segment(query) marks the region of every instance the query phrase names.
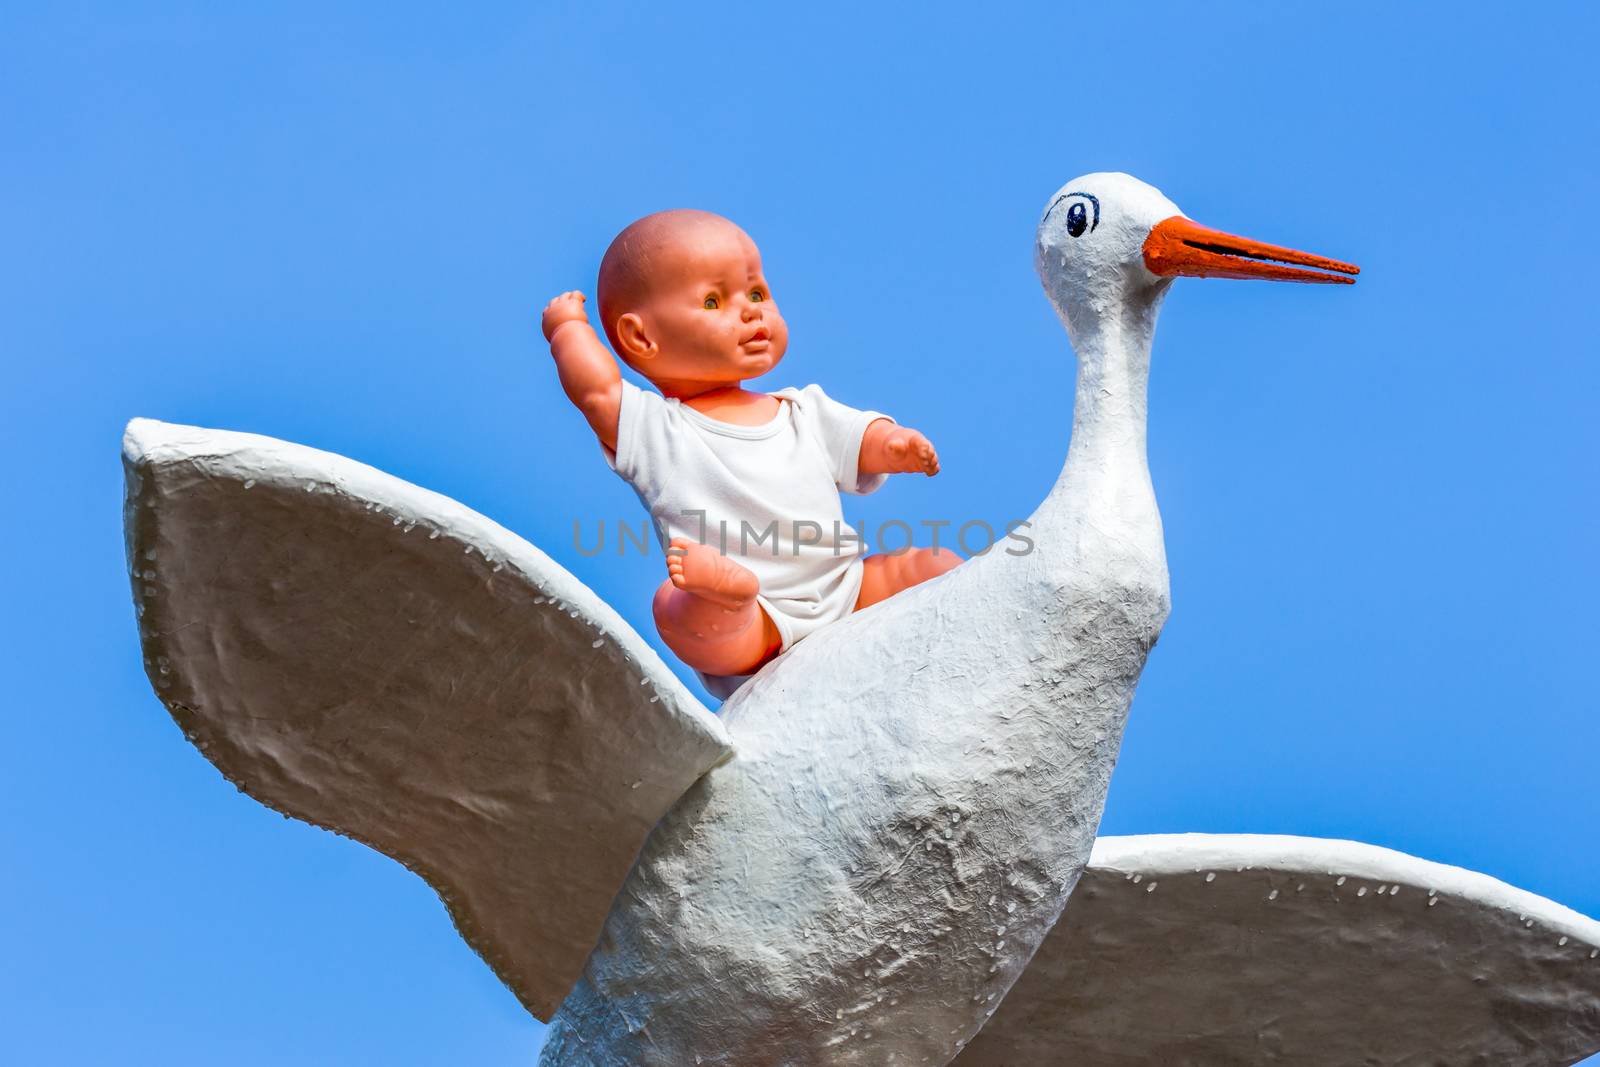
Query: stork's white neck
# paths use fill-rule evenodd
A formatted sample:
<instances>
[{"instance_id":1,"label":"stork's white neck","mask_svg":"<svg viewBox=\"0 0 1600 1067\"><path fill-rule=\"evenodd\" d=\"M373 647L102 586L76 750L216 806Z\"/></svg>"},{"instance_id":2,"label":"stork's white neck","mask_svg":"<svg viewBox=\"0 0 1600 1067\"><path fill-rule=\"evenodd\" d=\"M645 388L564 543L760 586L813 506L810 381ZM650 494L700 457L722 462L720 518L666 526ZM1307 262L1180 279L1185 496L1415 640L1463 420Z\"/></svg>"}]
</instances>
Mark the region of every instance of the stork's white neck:
<instances>
[{"instance_id":1,"label":"stork's white neck","mask_svg":"<svg viewBox=\"0 0 1600 1067\"><path fill-rule=\"evenodd\" d=\"M1112 313L1083 316L1088 322L1074 323L1071 334L1078 365L1073 425L1068 456L1057 489L1073 478L1092 472L1103 472L1108 465L1145 465L1150 357L1160 298L1152 299L1127 299L1117 302Z\"/></svg>"},{"instance_id":2,"label":"stork's white neck","mask_svg":"<svg viewBox=\"0 0 1600 1067\"><path fill-rule=\"evenodd\" d=\"M1082 535L1092 530L1159 564L1165 581L1160 521L1148 470L1146 445L1150 357L1156 323L1165 285L1096 302L1104 311L1089 311L1088 301L1076 303L1067 325L1078 363L1073 423L1067 461L1054 487L1033 517L1041 551L1051 552L1045 538L1061 537L1076 550L1050 554L1068 568L1084 566L1084 553L1094 553Z\"/></svg>"}]
</instances>

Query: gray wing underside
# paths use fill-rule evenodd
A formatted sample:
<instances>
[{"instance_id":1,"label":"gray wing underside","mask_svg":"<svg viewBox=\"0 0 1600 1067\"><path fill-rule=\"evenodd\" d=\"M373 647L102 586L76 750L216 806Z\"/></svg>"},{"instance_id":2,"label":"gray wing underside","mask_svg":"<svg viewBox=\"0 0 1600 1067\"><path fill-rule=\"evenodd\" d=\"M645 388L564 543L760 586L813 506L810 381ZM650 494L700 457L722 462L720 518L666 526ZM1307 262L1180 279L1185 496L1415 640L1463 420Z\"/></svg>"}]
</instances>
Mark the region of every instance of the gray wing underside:
<instances>
[{"instance_id":1,"label":"gray wing underside","mask_svg":"<svg viewBox=\"0 0 1600 1067\"><path fill-rule=\"evenodd\" d=\"M650 829L696 779L732 754L726 731L615 612L534 546L462 505L351 460L266 437L140 420L131 422L124 440L127 549L146 669L156 693L191 742L241 790L277 810L356 839L404 863L437 890L461 934L535 1015L548 1019L580 973L609 908Z\"/></svg>"},{"instance_id":2,"label":"gray wing underside","mask_svg":"<svg viewBox=\"0 0 1600 1067\"><path fill-rule=\"evenodd\" d=\"M984 1029L953 1062L956 1067L1110 1067L1152 1064L1294 1064L1298 1067L1421 1064L1475 1064L1526 1067L1573 1064L1600 1049L1600 923L1492 878L1368 845L1293 837L1189 834L1102 839L1058 923Z\"/></svg>"}]
</instances>

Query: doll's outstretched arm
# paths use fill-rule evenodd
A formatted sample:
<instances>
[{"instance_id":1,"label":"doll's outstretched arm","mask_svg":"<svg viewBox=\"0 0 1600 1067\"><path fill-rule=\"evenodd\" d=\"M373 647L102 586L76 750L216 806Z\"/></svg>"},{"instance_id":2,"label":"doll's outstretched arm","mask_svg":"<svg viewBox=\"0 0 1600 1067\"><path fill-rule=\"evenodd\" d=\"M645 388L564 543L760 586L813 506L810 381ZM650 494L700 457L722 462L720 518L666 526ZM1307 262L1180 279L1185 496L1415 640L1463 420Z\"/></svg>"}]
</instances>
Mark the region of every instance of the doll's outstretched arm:
<instances>
[{"instance_id":1,"label":"doll's outstretched arm","mask_svg":"<svg viewBox=\"0 0 1600 1067\"><path fill-rule=\"evenodd\" d=\"M551 300L543 311L542 328L551 350L565 394L582 413L602 443L613 452L616 448L621 396L621 376L615 359L589 323L584 308L585 295L577 291L568 291Z\"/></svg>"},{"instance_id":2,"label":"doll's outstretched arm","mask_svg":"<svg viewBox=\"0 0 1600 1067\"><path fill-rule=\"evenodd\" d=\"M939 472L939 462L933 445L923 434L911 428L900 426L887 419L875 419L868 427L863 436L858 463L858 471L864 475L920 472L932 477Z\"/></svg>"}]
</instances>

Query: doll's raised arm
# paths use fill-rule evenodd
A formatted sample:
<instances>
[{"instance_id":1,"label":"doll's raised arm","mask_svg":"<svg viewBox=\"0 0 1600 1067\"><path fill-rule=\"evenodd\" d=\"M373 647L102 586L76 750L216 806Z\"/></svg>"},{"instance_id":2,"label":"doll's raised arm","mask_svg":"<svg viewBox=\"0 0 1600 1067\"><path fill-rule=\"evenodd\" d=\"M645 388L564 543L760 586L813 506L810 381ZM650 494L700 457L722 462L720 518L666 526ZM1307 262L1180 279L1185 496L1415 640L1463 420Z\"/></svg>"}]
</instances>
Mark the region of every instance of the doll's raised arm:
<instances>
[{"instance_id":1,"label":"doll's raised arm","mask_svg":"<svg viewBox=\"0 0 1600 1067\"><path fill-rule=\"evenodd\" d=\"M937 454L931 442L921 432L897 424L886 418L879 418L870 423L863 435L858 464L859 474L866 475L921 472L931 477L940 471Z\"/></svg>"},{"instance_id":2,"label":"doll's raised arm","mask_svg":"<svg viewBox=\"0 0 1600 1067\"><path fill-rule=\"evenodd\" d=\"M616 448L622 388L622 379L615 359L589 323L584 308L585 295L577 291L568 291L549 301L542 315L542 329L551 349L562 386L567 396L582 413L602 443L614 453Z\"/></svg>"}]
</instances>

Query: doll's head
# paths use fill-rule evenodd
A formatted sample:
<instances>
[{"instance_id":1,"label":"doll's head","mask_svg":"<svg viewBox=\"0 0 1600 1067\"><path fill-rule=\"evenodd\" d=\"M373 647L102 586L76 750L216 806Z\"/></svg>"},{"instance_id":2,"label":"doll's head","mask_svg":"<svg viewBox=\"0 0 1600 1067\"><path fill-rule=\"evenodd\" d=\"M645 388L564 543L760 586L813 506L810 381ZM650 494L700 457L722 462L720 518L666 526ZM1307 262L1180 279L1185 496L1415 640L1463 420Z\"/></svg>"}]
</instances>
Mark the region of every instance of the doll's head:
<instances>
[{"instance_id":1,"label":"doll's head","mask_svg":"<svg viewBox=\"0 0 1600 1067\"><path fill-rule=\"evenodd\" d=\"M692 210L672 210L649 215L627 226L610 245L600 267L597 294L601 323L617 355L668 395L741 382L772 370L786 352L787 328L768 290L756 244L736 224L714 213Z\"/></svg>"}]
</instances>

